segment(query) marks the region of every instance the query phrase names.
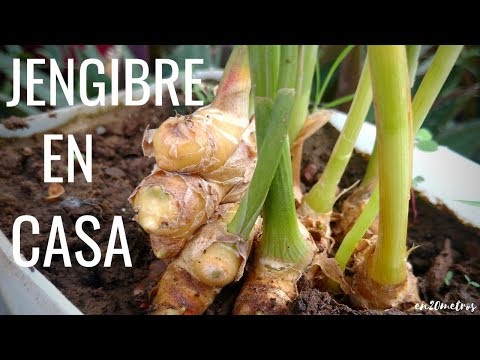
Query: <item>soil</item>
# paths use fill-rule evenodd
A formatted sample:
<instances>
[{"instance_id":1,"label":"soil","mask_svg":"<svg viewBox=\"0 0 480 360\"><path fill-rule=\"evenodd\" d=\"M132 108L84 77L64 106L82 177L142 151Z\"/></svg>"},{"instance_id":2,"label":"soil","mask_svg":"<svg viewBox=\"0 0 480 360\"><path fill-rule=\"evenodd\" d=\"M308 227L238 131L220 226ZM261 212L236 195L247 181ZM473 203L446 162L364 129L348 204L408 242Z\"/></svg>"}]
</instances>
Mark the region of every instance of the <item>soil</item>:
<instances>
[{"instance_id":1,"label":"soil","mask_svg":"<svg viewBox=\"0 0 480 360\"><path fill-rule=\"evenodd\" d=\"M4 127L10 130L20 129L24 128L28 128L28 123L24 120L26 119L14 116L11 116L3 121L3 123Z\"/></svg>"},{"instance_id":2,"label":"soil","mask_svg":"<svg viewBox=\"0 0 480 360\"><path fill-rule=\"evenodd\" d=\"M0 206L1 210L0 229L11 240L13 222L19 216L25 214L33 215L39 221L40 235L32 235L28 225L21 231L21 251L27 259L31 259L31 250L34 245L40 247L40 259L36 266L69 299L85 314L141 314L145 306L142 296L145 287L152 287L157 279L151 280L151 274L158 273L159 263L155 261L148 242L148 236L132 219L134 212L127 199L141 179L150 173L154 160L143 156L141 146L143 133L147 125L154 128L169 116L175 115L175 110L170 106L156 107L152 102L142 107L120 108L106 115L97 116L103 121L110 122L93 128L75 133L75 139L81 151L85 154L85 134L92 134L93 150L92 182L88 184L77 162L75 169L75 183L67 183L67 141L52 141L52 154L61 154L61 161L52 161L52 176L62 176L66 181L62 184L66 192L54 201L48 201L49 184L44 183L43 162L43 134L27 139L0 142ZM103 258L97 267L85 268L77 263L74 253L81 250L87 260L92 258L93 254L89 247L75 235L75 222L81 215L94 215L100 221L100 229L95 231L85 225L86 232L99 244ZM122 215L133 267L125 268L122 256L114 256L111 267L102 267L114 215ZM72 264L72 268L65 268L62 255L53 255L51 267L42 267L52 220L56 214L62 217ZM66 134L79 127L75 124L70 124L60 132ZM78 124L91 119L76 119ZM180 109L187 112L191 109Z\"/></svg>"},{"instance_id":3,"label":"soil","mask_svg":"<svg viewBox=\"0 0 480 360\"><path fill-rule=\"evenodd\" d=\"M132 219L134 213L127 199L135 187L151 170L154 160L143 157L141 146L143 132L148 124L153 129L174 112L189 113L192 109L174 109L170 106L157 107L150 103L142 107L118 108L108 114L99 115L94 127L88 130L72 124L60 130L64 135L75 129L75 138L83 153L85 145L85 133L93 134L93 183L87 183L77 164L74 183L62 183L66 193L48 202L49 184L43 183L43 135L38 135L28 139L0 142L0 205L1 209L0 228L11 240L13 222L20 215L27 214L35 216L40 223L40 235L30 235L28 226L22 231L21 248L26 258L30 259L32 246L40 246L40 259L36 267L51 281L85 314L142 314L149 307L148 295L166 267L166 262L154 258L148 242L148 236ZM480 305L480 289L466 279L465 274L472 281L480 282L480 230L463 225L445 209L433 206L417 195L416 207L418 214L416 222L411 219L409 226L409 245L420 245L409 257L418 278L422 297L427 303L433 300L450 303L458 301ZM291 308L293 314L403 314L399 311L360 311L351 308L346 300L315 290L301 287L300 295ZM304 154L302 179L306 190L313 184L325 166L338 134L334 128L327 125L306 142ZM86 229L87 233L100 245L103 259L97 267L85 268L77 264L74 253L79 250L89 254L89 247L75 235L75 220L86 214L93 215L100 220L100 230ZM105 269L103 263L114 215L122 215L133 266L125 269L122 257L114 256L112 266ZM65 268L61 255L54 255L51 267L42 267L52 220L54 214L62 217L72 262L72 268ZM224 289L205 314L229 314L241 284L234 284ZM354 154L340 186L345 189L361 178L367 162L360 154ZM53 175L66 177L67 155L67 141L54 141L52 153L62 155L62 160L53 162ZM472 313L443 310L445 314ZM449 271L452 275L449 284L444 284ZM480 314L479 308L473 313Z\"/></svg>"}]
</instances>

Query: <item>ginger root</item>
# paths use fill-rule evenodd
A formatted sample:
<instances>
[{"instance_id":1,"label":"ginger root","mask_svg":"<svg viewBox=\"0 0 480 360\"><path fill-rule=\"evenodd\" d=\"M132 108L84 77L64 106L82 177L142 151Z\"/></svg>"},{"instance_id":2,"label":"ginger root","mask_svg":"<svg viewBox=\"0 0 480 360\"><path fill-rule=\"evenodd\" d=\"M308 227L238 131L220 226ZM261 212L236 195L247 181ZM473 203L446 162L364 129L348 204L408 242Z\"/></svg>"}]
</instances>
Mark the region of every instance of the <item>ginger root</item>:
<instances>
[{"instance_id":1,"label":"ginger root","mask_svg":"<svg viewBox=\"0 0 480 360\"><path fill-rule=\"evenodd\" d=\"M407 274L405 281L399 284L393 285L382 285L371 279L368 275L368 271L369 261L375 250L375 241L364 240L362 245L363 249L359 251L354 255L353 266L352 266L354 273L351 284L353 291L349 296L353 304L359 308L378 309L382 310L386 309L395 308L407 311L412 308L415 304L420 302L420 297L418 292L417 279L413 274L411 264L407 261L405 265Z\"/></svg>"},{"instance_id":2,"label":"ginger root","mask_svg":"<svg viewBox=\"0 0 480 360\"><path fill-rule=\"evenodd\" d=\"M227 232L227 223L237 209L238 204L225 204L220 206L218 211L214 216L185 247L179 255L167 268L158 285L158 291L151 305L151 315L167 315L171 314L184 315L202 314L213 301L222 288L232 282L241 278L251 247L254 238L260 230L259 220L252 231L250 238L246 241L239 237Z\"/></svg>"},{"instance_id":3,"label":"ginger root","mask_svg":"<svg viewBox=\"0 0 480 360\"><path fill-rule=\"evenodd\" d=\"M298 294L297 287L297 282L304 273L311 263L317 251L316 245L307 229L299 222L299 228L308 246L308 252L300 262L296 263L289 263L278 259L264 258L256 256L252 268L248 273L247 277L240 293L236 300L233 314L240 315L275 314L287 314L290 302L294 300Z\"/></svg>"},{"instance_id":4,"label":"ginger root","mask_svg":"<svg viewBox=\"0 0 480 360\"><path fill-rule=\"evenodd\" d=\"M156 129L146 129L142 145L145 157L155 157L156 164L151 174L142 181L129 198L137 214L134 218L150 235L152 247L156 256L160 258L168 258L176 256L199 228L206 223L221 204L238 202L251 181L256 163L255 123L249 119L248 109L250 90L250 79L247 50L245 46L239 46L234 50L226 68L213 103L197 110L192 115L171 117L164 122Z\"/></svg>"}]
</instances>

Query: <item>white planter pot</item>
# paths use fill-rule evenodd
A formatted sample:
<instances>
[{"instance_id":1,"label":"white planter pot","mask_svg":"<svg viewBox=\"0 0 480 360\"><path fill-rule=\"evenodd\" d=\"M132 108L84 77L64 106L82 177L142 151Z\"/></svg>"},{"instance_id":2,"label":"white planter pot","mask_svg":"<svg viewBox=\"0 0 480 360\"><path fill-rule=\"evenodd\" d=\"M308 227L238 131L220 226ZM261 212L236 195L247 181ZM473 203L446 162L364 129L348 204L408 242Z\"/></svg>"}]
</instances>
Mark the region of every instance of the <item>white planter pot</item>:
<instances>
[{"instance_id":1,"label":"white planter pot","mask_svg":"<svg viewBox=\"0 0 480 360\"><path fill-rule=\"evenodd\" d=\"M463 204L456 200L480 200L480 189L474 181L480 179L480 166L446 148L441 146L438 151L430 153L414 150L414 176L422 176L425 180L417 185L416 189L422 193L434 204L442 203L450 209L460 220L480 228L480 209ZM82 314L79 310L47 279L37 270L33 268L21 268L13 260L11 243L0 230L0 314ZM29 136L36 132L44 132L62 125L80 114L95 113L99 109L83 106L75 106L70 108L62 109L55 112L56 116L52 118L46 114L28 118L30 127L13 133L0 125L0 137L24 137ZM371 154L375 137L375 127L365 122L356 145L356 150L366 154ZM333 126L341 131L346 119L346 115L336 111L331 121ZM220 70L199 72L197 76L203 79L218 79L222 76Z\"/></svg>"},{"instance_id":2,"label":"white planter pot","mask_svg":"<svg viewBox=\"0 0 480 360\"><path fill-rule=\"evenodd\" d=\"M11 243L0 230L0 314L63 314L78 315L82 313L46 278L35 268L24 268L17 265L13 259Z\"/></svg>"}]
</instances>

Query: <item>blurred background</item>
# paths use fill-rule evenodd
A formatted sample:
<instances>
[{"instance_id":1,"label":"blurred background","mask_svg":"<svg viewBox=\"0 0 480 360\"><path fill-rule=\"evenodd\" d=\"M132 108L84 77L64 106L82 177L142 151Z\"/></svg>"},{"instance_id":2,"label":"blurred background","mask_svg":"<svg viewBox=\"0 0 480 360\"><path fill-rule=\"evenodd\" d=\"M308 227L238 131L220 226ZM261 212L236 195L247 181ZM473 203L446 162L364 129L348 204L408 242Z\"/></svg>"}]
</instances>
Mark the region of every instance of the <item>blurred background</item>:
<instances>
[{"instance_id":1,"label":"blurred background","mask_svg":"<svg viewBox=\"0 0 480 360\"><path fill-rule=\"evenodd\" d=\"M56 59L58 64L65 64L67 58L74 58L77 64L87 58L96 58L105 63L106 75L100 75L90 66L87 75L87 90L89 98L96 96L96 88L91 85L95 82L105 82L107 94L111 87L109 75L109 61L113 58L139 58L148 62L152 72L155 58L167 58L175 60L179 65L181 71L186 58L204 58L204 65L197 65L194 69L209 68L223 68L232 49L231 45L181 45L177 46L157 45L43 45L39 46L23 45L2 45L0 49L0 122L13 117L23 117L54 109L50 106L39 108L26 105L24 92L22 95L23 101L15 108L7 108L4 104L12 98L12 58L34 58ZM423 128L428 130L437 144L445 145L480 164L480 106L478 97L480 85L480 45L467 45L463 50L455 66L425 122ZM360 75L366 52L365 46L321 45L312 91L311 105L332 108L347 112ZM422 45L416 77L412 92L414 94L433 58L437 46ZM44 84L35 86L35 99L45 100L48 105L50 99L48 75L48 65L43 69L38 67L35 77L44 79ZM196 97L208 102L212 99L211 88L197 87L193 89ZM57 107L63 107L67 105L61 90L58 86ZM78 81L75 81L75 102L80 103L78 92ZM367 120L374 123L373 108L371 108ZM21 78L22 88L26 88L26 78ZM154 82L153 73L146 81ZM120 85L122 88L122 75L120 70ZM74 77L79 76L77 69ZM170 71L166 66L164 72Z\"/></svg>"}]
</instances>

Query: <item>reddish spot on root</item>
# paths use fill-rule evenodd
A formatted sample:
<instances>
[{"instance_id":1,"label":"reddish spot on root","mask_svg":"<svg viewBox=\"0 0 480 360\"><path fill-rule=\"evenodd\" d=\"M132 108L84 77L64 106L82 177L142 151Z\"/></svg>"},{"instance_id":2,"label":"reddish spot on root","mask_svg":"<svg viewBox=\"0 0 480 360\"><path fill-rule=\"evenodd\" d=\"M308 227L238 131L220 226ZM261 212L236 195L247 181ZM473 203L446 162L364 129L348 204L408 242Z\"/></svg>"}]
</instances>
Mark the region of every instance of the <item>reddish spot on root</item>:
<instances>
[{"instance_id":1,"label":"reddish spot on root","mask_svg":"<svg viewBox=\"0 0 480 360\"><path fill-rule=\"evenodd\" d=\"M239 73L237 72L232 72L226 79L223 84L221 90L222 93L228 93L233 85L235 85L239 78Z\"/></svg>"}]
</instances>

